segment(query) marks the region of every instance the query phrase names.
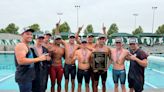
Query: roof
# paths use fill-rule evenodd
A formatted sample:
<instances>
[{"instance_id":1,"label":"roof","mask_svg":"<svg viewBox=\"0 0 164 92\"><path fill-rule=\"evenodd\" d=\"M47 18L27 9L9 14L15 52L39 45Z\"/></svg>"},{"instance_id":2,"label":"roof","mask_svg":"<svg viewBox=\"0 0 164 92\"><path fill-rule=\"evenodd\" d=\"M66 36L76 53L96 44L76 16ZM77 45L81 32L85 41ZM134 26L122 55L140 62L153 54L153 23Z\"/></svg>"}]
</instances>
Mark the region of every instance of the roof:
<instances>
[{"instance_id":1,"label":"roof","mask_svg":"<svg viewBox=\"0 0 164 92\"><path fill-rule=\"evenodd\" d=\"M103 33L91 33L96 37L97 37ZM85 37L88 35L86 34L82 35Z\"/></svg>"},{"instance_id":2,"label":"roof","mask_svg":"<svg viewBox=\"0 0 164 92\"><path fill-rule=\"evenodd\" d=\"M8 40L17 39L21 39L21 36L16 34L4 33L0 33L0 39L10 39Z\"/></svg>"},{"instance_id":3,"label":"roof","mask_svg":"<svg viewBox=\"0 0 164 92\"><path fill-rule=\"evenodd\" d=\"M137 34L136 36L141 37L162 37L163 35L162 34L150 33L139 33L141 34Z\"/></svg>"},{"instance_id":4,"label":"roof","mask_svg":"<svg viewBox=\"0 0 164 92\"><path fill-rule=\"evenodd\" d=\"M43 32L41 31L35 31L37 32L33 32L33 35L43 34Z\"/></svg>"},{"instance_id":5,"label":"roof","mask_svg":"<svg viewBox=\"0 0 164 92\"><path fill-rule=\"evenodd\" d=\"M70 36L68 35L72 32L61 32L60 35L63 36Z\"/></svg>"},{"instance_id":6,"label":"roof","mask_svg":"<svg viewBox=\"0 0 164 92\"><path fill-rule=\"evenodd\" d=\"M126 33L114 33L109 36L113 37L136 37L134 35Z\"/></svg>"}]
</instances>

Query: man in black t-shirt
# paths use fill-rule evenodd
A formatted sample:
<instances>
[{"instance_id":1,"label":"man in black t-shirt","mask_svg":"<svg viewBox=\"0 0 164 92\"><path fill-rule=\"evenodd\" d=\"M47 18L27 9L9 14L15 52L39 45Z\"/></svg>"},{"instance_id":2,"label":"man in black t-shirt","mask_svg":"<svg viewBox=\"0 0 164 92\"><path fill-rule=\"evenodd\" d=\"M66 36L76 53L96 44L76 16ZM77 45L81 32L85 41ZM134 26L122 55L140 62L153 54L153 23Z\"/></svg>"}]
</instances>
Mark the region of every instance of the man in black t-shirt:
<instances>
[{"instance_id":1,"label":"man in black t-shirt","mask_svg":"<svg viewBox=\"0 0 164 92\"><path fill-rule=\"evenodd\" d=\"M128 76L128 80L130 91L130 92L134 92L132 91L135 90L135 92L142 92L144 84L144 71L146 66L147 68L148 63L147 59L148 55L142 50L139 48L137 39L135 38L130 38L129 41L130 49L130 53L133 54L129 57L130 61L130 66Z\"/></svg>"}]
</instances>

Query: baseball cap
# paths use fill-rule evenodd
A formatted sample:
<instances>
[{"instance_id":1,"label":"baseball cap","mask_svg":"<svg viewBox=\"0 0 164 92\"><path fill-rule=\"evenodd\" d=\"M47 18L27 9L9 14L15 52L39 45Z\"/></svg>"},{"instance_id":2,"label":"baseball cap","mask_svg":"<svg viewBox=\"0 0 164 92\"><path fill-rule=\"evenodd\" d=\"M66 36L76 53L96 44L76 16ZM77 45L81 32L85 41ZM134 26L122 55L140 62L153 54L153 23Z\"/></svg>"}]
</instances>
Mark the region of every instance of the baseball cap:
<instances>
[{"instance_id":1,"label":"baseball cap","mask_svg":"<svg viewBox=\"0 0 164 92\"><path fill-rule=\"evenodd\" d=\"M137 38L129 38L129 44L132 43L138 43L138 42Z\"/></svg>"},{"instance_id":2,"label":"baseball cap","mask_svg":"<svg viewBox=\"0 0 164 92\"><path fill-rule=\"evenodd\" d=\"M91 36L93 37L95 36L91 33L90 32L87 36L87 38Z\"/></svg>"},{"instance_id":3,"label":"baseball cap","mask_svg":"<svg viewBox=\"0 0 164 92\"><path fill-rule=\"evenodd\" d=\"M68 38L74 37L75 39L75 34L71 33L72 34L69 34Z\"/></svg>"},{"instance_id":4,"label":"baseball cap","mask_svg":"<svg viewBox=\"0 0 164 92\"><path fill-rule=\"evenodd\" d=\"M116 37L115 40L115 42L121 42L122 44L123 40L121 37Z\"/></svg>"},{"instance_id":5,"label":"baseball cap","mask_svg":"<svg viewBox=\"0 0 164 92\"><path fill-rule=\"evenodd\" d=\"M37 39L42 38L44 38L44 35L43 34L39 34L38 36L37 34Z\"/></svg>"},{"instance_id":6,"label":"baseball cap","mask_svg":"<svg viewBox=\"0 0 164 92\"><path fill-rule=\"evenodd\" d=\"M47 35L52 36L51 33L46 33L43 35Z\"/></svg>"},{"instance_id":7,"label":"baseball cap","mask_svg":"<svg viewBox=\"0 0 164 92\"><path fill-rule=\"evenodd\" d=\"M98 37L98 39L103 38L107 38L106 35L102 34L101 33Z\"/></svg>"},{"instance_id":8,"label":"baseball cap","mask_svg":"<svg viewBox=\"0 0 164 92\"><path fill-rule=\"evenodd\" d=\"M26 28L23 28L21 35L22 34L26 32L32 32L33 34L34 30L28 27L24 27Z\"/></svg>"},{"instance_id":9,"label":"baseball cap","mask_svg":"<svg viewBox=\"0 0 164 92\"><path fill-rule=\"evenodd\" d=\"M61 35L55 35L54 40L58 39L62 39Z\"/></svg>"},{"instance_id":10,"label":"baseball cap","mask_svg":"<svg viewBox=\"0 0 164 92\"><path fill-rule=\"evenodd\" d=\"M87 43L87 41L84 37L82 40L81 38L81 43Z\"/></svg>"}]
</instances>

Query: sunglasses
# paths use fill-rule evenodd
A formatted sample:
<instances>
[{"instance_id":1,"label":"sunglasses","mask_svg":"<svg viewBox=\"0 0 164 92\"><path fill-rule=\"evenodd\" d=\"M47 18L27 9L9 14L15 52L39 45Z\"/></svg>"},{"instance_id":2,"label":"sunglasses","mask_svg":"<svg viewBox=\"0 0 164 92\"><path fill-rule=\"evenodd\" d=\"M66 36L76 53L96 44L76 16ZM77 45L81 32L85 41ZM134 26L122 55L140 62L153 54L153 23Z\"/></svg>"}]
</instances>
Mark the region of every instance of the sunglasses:
<instances>
[{"instance_id":1,"label":"sunglasses","mask_svg":"<svg viewBox=\"0 0 164 92\"><path fill-rule=\"evenodd\" d=\"M121 44L121 42L116 42L116 44Z\"/></svg>"},{"instance_id":2,"label":"sunglasses","mask_svg":"<svg viewBox=\"0 0 164 92\"><path fill-rule=\"evenodd\" d=\"M135 45L135 43L131 43L128 45Z\"/></svg>"},{"instance_id":3,"label":"sunglasses","mask_svg":"<svg viewBox=\"0 0 164 92\"><path fill-rule=\"evenodd\" d=\"M86 44L88 42L82 42L82 44Z\"/></svg>"},{"instance_id":4,"label":"sunglasses","mask_svg":"<svg viewBox=\"0 0 164 92\"><path fill-rule=\"evenodd\" d=\"M76 37L71 36L73 37L70 37L70 39L74 39Z\"/></svg>"},{"instance_id":5,"label":"sunglasses","mask_svg":"<svg viewBox=\"0 0 164 92\"><path fill-rule=\"evenodd\" d=\"M87 38L93 38L95 36L90 36Z\"/></svg>"},{"instance_id":6,"label":"sunglasses","mask_svg":"<svg viewBox=\"0 0 164 92\"><path fill-rule=\"evenodd\" d=\"M55 40L62 40L59 38L57 39Z\"/></svg>"}]
</instances>

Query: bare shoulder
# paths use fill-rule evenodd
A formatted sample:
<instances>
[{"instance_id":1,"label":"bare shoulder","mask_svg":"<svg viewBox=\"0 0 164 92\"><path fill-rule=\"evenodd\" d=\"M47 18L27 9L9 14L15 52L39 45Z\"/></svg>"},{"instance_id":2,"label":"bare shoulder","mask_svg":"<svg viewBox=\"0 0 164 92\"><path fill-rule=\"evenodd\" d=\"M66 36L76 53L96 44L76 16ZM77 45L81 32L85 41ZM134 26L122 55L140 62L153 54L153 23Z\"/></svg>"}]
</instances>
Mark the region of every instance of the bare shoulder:
<instances>
[{"instance_id":1,"label":"bare shoulder","mask_svg":"<svg viewBox=\"0 0 164 92\"><path fill-rule=\"evenodd\" d=\"M28 50L27 46L23 43L18 43L15 47L15 51L20 51L24 50L27 51L25 50L29 51Z\"/></svg>"},{"instance_id":2,"label":"bare shoulder","mask_svg":"<svg viewBox=\"0 0 164 92\"><path fill-rule=\"evenodd\" d=\"M127 49L123 49L123 50L125 53L129 53L129 52Z\"/></svg>"}]
</instances>

